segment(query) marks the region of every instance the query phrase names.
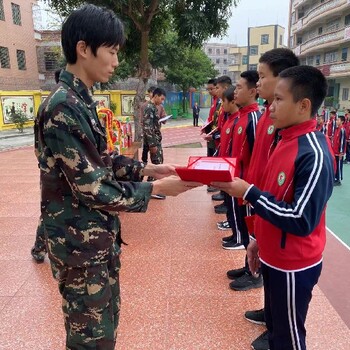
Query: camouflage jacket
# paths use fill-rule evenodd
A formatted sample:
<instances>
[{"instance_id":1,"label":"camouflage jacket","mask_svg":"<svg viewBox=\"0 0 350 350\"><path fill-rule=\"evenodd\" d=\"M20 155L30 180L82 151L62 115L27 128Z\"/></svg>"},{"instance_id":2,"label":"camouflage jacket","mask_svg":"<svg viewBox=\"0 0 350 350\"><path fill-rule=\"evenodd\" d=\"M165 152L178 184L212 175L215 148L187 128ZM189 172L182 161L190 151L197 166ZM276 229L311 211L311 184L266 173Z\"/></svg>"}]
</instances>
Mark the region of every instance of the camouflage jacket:
<instances>
[{"instance_id":1,"label":"camouflage jacket","mask_svg":"<svg viewBox=\"0 0 350 350\"><path fill-rule=\"evenodd\" d=\"M160 144L162 140L162 137L160 129L161 127L159 121L159 114L157 106L151 102L148 102L144 109L142 128L143 126L143 133L144 141L151 147Z\"/></svg>"},{"instance_id":2,"label":"camouflage jacket","mask_svg":"<svg viewBox=\"0 0 350 350\"><path fill-rule=\"evenodd\" d=\"M97 265L106 262L112 248L119 250L120 240L120 225L117 211L145 212L147 208L152 188L151 184L142 182L144 164L122 156L107 153L106 137L96 112L96 106L83 82L66 71L62 71L59 83L40 107L35 124L35 152L39 162L41 187L41 210L48 241L48 252L52 263L60 265L77 266Z\"/></svg>"}]
</instances>

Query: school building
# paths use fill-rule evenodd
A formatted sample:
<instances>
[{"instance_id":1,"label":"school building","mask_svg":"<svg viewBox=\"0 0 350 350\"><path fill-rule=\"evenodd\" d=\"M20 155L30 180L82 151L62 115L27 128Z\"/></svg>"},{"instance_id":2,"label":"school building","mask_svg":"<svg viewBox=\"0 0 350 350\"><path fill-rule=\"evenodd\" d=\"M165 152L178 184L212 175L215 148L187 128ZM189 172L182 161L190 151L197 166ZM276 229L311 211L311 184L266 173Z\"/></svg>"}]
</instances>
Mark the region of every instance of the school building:
<instances>
[{"instance_id":1,"label":"school building","mask_svg":"<svg viewBox=\"0 0 350 350\"><path fill-rule=\"evenodd\" d=\"M300 58L302 64L318 67L327 78L329 85L328 95L325 101L325 105L343 110L350 107L349 93L350 89L350 54L349 50L350 44L350 2L346 0L290 0L289 45Z\"/></svg>"}]
</instances>

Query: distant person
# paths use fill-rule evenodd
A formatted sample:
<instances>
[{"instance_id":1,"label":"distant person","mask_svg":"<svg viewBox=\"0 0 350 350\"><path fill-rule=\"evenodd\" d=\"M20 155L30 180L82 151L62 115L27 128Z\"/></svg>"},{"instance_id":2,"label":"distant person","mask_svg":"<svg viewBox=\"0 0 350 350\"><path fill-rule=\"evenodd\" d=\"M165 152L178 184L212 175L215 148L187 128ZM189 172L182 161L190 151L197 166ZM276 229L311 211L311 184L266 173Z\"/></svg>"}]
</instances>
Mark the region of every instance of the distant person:
<instances>
[{"instance_id":1,"label":"distant person","mask_svg":"<svg viewBox=\"0 0 350 350\"><path fill-rule=\"evenodd\" d=\"M193 108L193 125L194 127L198 127L198 123L200 110L200 107L199 107L197 102L195 102Z\"/></svg>"},{"instance_id":2,"label":"distant person","mask_svg":"<svg viewBox=\"0 0 350 350\"><path fill-rule=\"evenodd\" d=\"M329 119L327 123L327 134L331 142L333 141L334 134L336 129L336 122L337 112L334 110L332 110L329 114Z\"/></svg>"},{"instance_id":3,"label":"distant person","mask_svg":"<svg viewBox=\"0 0 350 350\"><path fill-rule=\"evenodd\" d=\"M332 146L336 161L336 170L334 182L334 186L340 186L343 179L343 159L346 152L346 132L344 126L345 120L345 116L338 116L336 119L336 126L332 142Z\"/></svg>"},{"instance_id":4,"label":"distant person","mask_svg":"<svg viewBox=\"0 0 350 350\"><path fill-rule=\"evenodd\" d=\"M324 117L321 113L321 115L317 115L316 120L317 118L317 127L316 125L317 130L321 132L326 135L327 135L327 126L324 119Z\"/></svg>"}]
</instances>

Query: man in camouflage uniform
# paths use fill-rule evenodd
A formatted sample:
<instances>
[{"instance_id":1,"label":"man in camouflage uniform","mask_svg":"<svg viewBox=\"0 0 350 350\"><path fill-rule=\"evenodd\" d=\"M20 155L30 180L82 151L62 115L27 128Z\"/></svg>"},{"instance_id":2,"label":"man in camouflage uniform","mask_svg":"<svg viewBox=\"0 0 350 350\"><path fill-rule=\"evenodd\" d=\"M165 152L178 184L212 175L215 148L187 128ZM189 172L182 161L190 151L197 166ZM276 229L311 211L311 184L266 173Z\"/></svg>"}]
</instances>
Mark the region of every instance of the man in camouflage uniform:
<instances>
[{"instance_id":1,"label":"man in camouflage uniform","mask_svg":"<svg viewBox=\"0 0 350 350\"><path fill-rule=\"evenodd\" d=\"M40 107L35 127L36 153L40 168L41 194L41 211L49 257L54 277L58 280L59 290L63 299L62 307L64 315L66 332L66 349L73 350L83 349L110 350L115 348L116 334L119 318L120 297L119 289L120 247L121 241L118 211L144 212L147 208L151 193L162 191L169 195L176 195L198 184L184 183L178 178L167 176L175 173L174 167L166 165L147 165L122 156L108 154L105 133L99 121L89 90L96 81L107 82L118 64L118 50L124 39L123 25L113 12L93 5L85 5L71 14L64 23L62 29L62 46L67 62L66 70L61 73L59 83ZM150 183L140 182L145 174L163 179Z\"/></svg>"}]
</instances>

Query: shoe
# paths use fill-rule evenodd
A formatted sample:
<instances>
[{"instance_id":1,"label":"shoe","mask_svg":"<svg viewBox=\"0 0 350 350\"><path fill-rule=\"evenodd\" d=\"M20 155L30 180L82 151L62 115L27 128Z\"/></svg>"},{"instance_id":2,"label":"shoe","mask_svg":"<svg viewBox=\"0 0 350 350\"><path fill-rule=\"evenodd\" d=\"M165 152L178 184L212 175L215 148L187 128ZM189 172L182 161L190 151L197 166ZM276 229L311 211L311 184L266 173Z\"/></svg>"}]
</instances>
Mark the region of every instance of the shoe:
<instances>
[{"instance_id":1,"label":"shoe","mask_svg":"<svg viewBox=\"0 0 350 350\"><path fill-rule=\"evenodd\" d=\"M213 201L220 201L224 200L224 195L220 192L218 193L211 196L213 197L211 197Z\"/></svg>"},{"instance_id":2,"label":"shoe","mask_svg":"<svg viewBox=\"0 0 350 350\"><path fill-rule=\"evenodd\" d=\"M166 200L166 196L162 194L153 194L152 193L151 198L164 200L165 198Z\"/></svg>"},{"instance_id":3,"label":"shoe","mask_svg":"<svg viewBox=\"0 0 350 350\"><path fill-rule=\"evenodd\" d=\"M244 266L243 268L235 269L227 271L227 277L232 280L239 278L245 274L247 270L246 269Z\"/></svg>"},{"instance_id":4,"label":"shoe","mask_svg":"<svg viewBox=\"0 0 350 350\"><path fill-rule=\"evenodd\" d=\"M226 222L228 221L226 220L221 221L217 222L217 227L221 226L222 225Z\"/></svg>"},{"instance_id":5,"label":"shoe","mask_svg":"<svg viewBox=\"0 0 350 350\"><path fill-rule=\"evenodd\" d=\"M214 209L225 206L224 202L222 202L222 203L214 205Z\"/></svg>"},{"instance_id":6,"label":"shoe","mask_svg":"<svg viewBox=\"0 0 350 350\"><path fill-rule=\"evenodd\" d=\"M226 243L234 240L235 238L236 237L232 234L233 235L227 236L222 238L222 243Z\"/></svg>"},{"instance_id":7,"label":"shoe","mask_svg":"<svg viewBox=\"0 0 350 350\"><path fill-rule=\"evenodd\" d=\"M221 206L214 208L215 213L220 214L226 214L227 212L227 207L225 205L221 205Z\"/></svg>"},{"instance_id":8,"label":"shoe","mask_svg":"<svg viewBox=\"0 0 350 350\"><path fill-rule=\"evenodd\" d=\"M45 258L45 253L41 252L36 252L36 251L34 246L31 250L31 254L36 263L43 263Z\"/></svg>"},{"instance_id":9,"label":"shoe","mask_svg":"<svg viewBox=\"0 0 350 350\"><path fill-rule=\"evenodd\" d=\"M264 314L264 309L259 309L261 310L257 310L249 311L245 312L245 318L249 321L256 324L266 325Z\"/></svg>"},{"instance_id":10,"label":"shoe","mask_svg":"<svg viewBox=\"0 0 350 350\"><path fill-rule=\"evenodd\" d=\"M228 221L224 221L221 225L218 225L218 229L221 230L230 230L231 228L231 226L229 222Z\"/></svg>"},{"instance_id":11,"label":"shoe","mask_svg":"<svg viewBox=\"0 0 350 350\"><path fill-rule=\"evenodd\" d=\"M268 338L268 331L266 331L263 333L251 343L251 345L252 349L257 350L270 350L270 348Z\"/></svg>"},{"instance_id":12,"label":"shoe","mask_svg":"<svg viewBox=\"0 0 350 350\"><path fill-rule=\"evenodd\" d=\"M230 283L230 288L236 291L244 291L256 288L259 288L263 286L263 279L261 274L257 277L255 277L251 275L246 272L244 275Z\"/></svg>"},{"instance_id":13,"label":"shoe","mask_svg":"<svg viewBox=\"0 0 350 350\"><path fill-rule=\"evenodd\" d=\"M245 249L244 245L242 243L238 243L234 238L233 240L226 242L222 243L222 248L228 250L238 250Z\"/></svg>"},{"instance_id":14,"label":"shoe","mask_svg":"<svg viewBox=\"0 0 350 350\"><path fill-rule=\"evenodd\" d=\"M207 192L217 192L220 190L211 186L208 186L207 188Z\"/></svg>"},{"instance_id":15,"label":"shoe","mask_svg":"<svg viewBox=\"0 0 350 350\"><path fill-rule=\"evenodd\" d=\"M147 182L151 182L155 181L155 178L154 178L150 176L147 177Z\"/></svg>"},{"instance_id":16,"label":"shoe","mask_svg":"<svg viewBox=\"0 0 350 350\"><path fill-rule=\"evenodd\" d=\"M341 186L341 181L335 181L334 184L334 186Z\"/></svg>"}]
</instances>

